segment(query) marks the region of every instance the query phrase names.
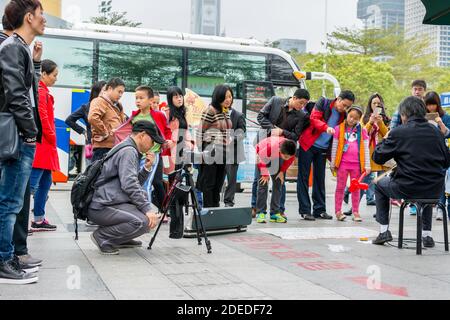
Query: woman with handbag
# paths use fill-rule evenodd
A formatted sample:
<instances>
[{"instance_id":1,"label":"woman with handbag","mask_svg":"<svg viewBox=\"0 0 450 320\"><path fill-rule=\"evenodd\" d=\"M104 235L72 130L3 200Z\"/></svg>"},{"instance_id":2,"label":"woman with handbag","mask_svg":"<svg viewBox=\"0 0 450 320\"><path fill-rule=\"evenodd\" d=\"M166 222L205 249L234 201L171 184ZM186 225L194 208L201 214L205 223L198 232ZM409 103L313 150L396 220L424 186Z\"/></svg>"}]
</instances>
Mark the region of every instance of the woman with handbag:
<instances>
[{"instance_id":1,"label":"woman with handbag","mask_svg":"<svg viewBox=\"0 0 450 320\"><path fill-rule=\"evenodd\" d=\"M55 225L51 225L45 217L45 208L49 192L52 182L52 171L60 171L58 155L54 114L54 98L50 93L48 88L53 86L57 82L58 70L56 63L50 60L42 60L42 72L38 90L39 98L39 105L38 107L42 125L43 134L41 143L37 143L35 157L30 179L30 186L31 192L34 196L34 220L31 226L32 231L36 232L43 231L55 231L57 227Z\"/></svg>"}]
</instances>

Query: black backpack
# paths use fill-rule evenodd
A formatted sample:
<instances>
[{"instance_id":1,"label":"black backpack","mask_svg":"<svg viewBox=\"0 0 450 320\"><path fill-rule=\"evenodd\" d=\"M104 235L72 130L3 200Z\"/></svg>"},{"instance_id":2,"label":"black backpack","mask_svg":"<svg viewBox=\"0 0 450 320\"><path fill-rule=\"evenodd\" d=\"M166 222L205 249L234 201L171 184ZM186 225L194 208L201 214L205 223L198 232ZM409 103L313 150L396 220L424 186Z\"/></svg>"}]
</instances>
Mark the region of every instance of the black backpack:
<instances>
[{"instance_id":1,"label":"black backpack","mask_svg":"<svg viewBox=\"0 0 450 320\"><path fill-rule=\"evenodd\" d=\"M106 161L113 157L117 152L124 148L133 146L125 145L122 143L114 148L101 159L93 162L86 168L85 172L78 175L73 184L71 192L71 202L73 209L75 228L75 232L76 236L74 240L78 240L78 220L87 221L88 208L92 200L95 190L100 186L109 182L110 180L106 180L100 185L94 186L100 174Z\"/></svg>"}]
</instances>

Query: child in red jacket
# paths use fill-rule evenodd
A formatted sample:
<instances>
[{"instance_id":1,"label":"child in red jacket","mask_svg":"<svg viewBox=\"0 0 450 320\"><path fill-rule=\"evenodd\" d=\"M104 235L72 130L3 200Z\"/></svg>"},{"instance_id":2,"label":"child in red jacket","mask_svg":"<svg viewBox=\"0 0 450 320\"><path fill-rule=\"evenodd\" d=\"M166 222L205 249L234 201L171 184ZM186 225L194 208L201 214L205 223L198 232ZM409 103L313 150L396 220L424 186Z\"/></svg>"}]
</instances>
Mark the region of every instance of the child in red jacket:
<instances>
[{"instance_id":1,"label":"child in red jacket","mask_svg":"<svg viewBox=\"0 0 450 320\"><path fill-rule=\"evenodd\" d=\"M272 194L270 210L270 222L281 223L285 223L288 221L280 214L280 208L281 192L284 181L284 174L294 161L297 147L296 142L282 137L274 136L262 140L256 147L258 174L257 178L258 182L258 186L256 208L258 213L257 218L257 223L266 223L266 215L268 191L268 183L271 176L272 178Z\"/></svg>"}]
</instances>

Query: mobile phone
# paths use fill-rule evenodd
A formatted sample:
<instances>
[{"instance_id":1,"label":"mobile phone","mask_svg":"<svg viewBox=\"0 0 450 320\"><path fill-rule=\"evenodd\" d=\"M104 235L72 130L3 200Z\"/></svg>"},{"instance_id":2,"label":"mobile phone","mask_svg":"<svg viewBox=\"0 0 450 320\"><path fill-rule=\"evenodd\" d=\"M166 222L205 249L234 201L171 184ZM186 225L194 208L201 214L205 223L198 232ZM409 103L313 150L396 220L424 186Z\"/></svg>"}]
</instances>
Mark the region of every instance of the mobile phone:
<instances>
[{"instance_id":1,"label":"mobile phone","mask_svg":"<svg viewBox=\"0 0 450 320\"><path fill-rule=\"evenodd\" d=\"M377 116L381 115L383 110L381 107L376 107L374 111L374 115Z\"/></svg>"},{"instance_id":2,"label":"mobile phone","mask_svg":"<svg viewBox=\"0 0 450 320\"><path fill-rule=\"evenodd\" d=\"M427 113L426 116L425 116L428 121L435 121L435 119L439 117L439 113L435 112L436 113Z\"/></svg>"}]
</instances>

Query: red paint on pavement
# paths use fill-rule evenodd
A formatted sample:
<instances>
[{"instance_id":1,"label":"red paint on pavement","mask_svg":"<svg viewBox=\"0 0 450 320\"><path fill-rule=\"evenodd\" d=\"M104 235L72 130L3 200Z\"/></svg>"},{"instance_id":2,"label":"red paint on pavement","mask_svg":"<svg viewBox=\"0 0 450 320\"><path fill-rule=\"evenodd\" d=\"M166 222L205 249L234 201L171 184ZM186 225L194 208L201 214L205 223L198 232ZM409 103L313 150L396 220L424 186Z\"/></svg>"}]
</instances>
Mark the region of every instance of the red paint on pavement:
<instances>
[{"instance_id":1,"label":"red paint on pavement","mask_svg":"<svg viewBox=\"0 0 450 320\"><path fill-rule=\"evenodd\" d=\"M246 246L252 249L268 250L285 249L291 249L293 248L289 246L281 243L250 243L246 244Z\"/></svg>"},{"instance_id":2,"label":"red paint on pavement","mask_svg":"<svg viewBox=\"0 0 450 320\"><path fill-rule=\"evenodd\" d=\"M319 258L322 256L321 255L314 252L306 251L289 251L287 252L270 252L271 255L276 257L280 259L281 260L297 259L310 258Z\"/></svg>"},{"instance_id":3,"label":"red paint on pavement","mask_svg":"<svg viewBox=\"0 0 450 320\"><path fill-rule=\"evenodd\" d=\"M382 283L380 289L369 289L367 285L368 277L354 277L350 278L346 278L349 280L353 282L367 287L369 291L370 290L373 291L377 291L392 295L394 295L404 297L409 297L408 293L407 288L403 287L397 287Z\"/></svg>"},{"instance_id":4,"label":"red paint on pavement","mask_svg":"<svg viewBox=\"0 0 450 320\"><path fill-rule=\"evenodd\" d=\"M325 261L315 261L313 262L300 262L294 263L298 266L310 271L336 270L352 269L356 268L355 267L349 264L339 262L335 261L323 262Z\"/></svg>"}]
</instances>

